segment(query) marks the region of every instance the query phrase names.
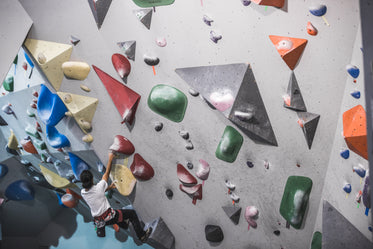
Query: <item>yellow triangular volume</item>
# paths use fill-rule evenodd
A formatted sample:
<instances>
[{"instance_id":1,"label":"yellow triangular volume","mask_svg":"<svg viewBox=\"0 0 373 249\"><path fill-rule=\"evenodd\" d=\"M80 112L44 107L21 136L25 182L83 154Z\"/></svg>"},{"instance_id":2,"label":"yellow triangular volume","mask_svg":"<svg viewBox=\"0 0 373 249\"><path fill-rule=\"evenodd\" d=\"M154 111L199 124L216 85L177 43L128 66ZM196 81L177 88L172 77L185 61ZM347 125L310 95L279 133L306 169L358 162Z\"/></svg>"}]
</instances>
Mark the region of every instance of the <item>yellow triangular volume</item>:
<instances>
[{"instance_id":1,"label":"yellow triangular volume","mask_svg":"<svg viewBox=\"0 0 373 249\"><path fill-rule=\"evenodd\" d=\"M41 165L39 165L42 173L49 184L57 188L63 188L72 187L76 185L71 183L70 182L70 181L65 178L62 177L52 171Z\"/></svg>"},{"instance_id":2,"label":"yellow triangular volume","mask_svg":"<svg viewBox=\"0 0 373 249\"><path fill-rule=\"evenodd\" d=\"M82 132L88 133L90 129L87 125L87 123L91 124L94 115L98 104L98 99L90 97L69 93L61 92L57 92L58 95L62 100L80 127L84 131Z\"/></svg>"},{"instance_id":3,"label":"yellow triangular volume","mask_svg":"<svg viewBox=\"0 0 373 249\"><path fill-rule=\"evenodd\" d=\"M15 135L11 129L11 134L8 139L8 142L7 147L10 149L14 150L18 150L18 146L19 144L17 139Z\"/></svg>"},{"instance_id":4,"label":"yellow triangular volume","mask_svg":"<svg viewBox=\"0 0 373 249\"><path fill-rule=\"evenodd\" d=\"M28 50L51 84L58 91L64 77L62 66L63 62L69 61L72 50L72 45L52 42L32 39L26 39L24 44L27 49Z\"/></svg>"}]
</instances>

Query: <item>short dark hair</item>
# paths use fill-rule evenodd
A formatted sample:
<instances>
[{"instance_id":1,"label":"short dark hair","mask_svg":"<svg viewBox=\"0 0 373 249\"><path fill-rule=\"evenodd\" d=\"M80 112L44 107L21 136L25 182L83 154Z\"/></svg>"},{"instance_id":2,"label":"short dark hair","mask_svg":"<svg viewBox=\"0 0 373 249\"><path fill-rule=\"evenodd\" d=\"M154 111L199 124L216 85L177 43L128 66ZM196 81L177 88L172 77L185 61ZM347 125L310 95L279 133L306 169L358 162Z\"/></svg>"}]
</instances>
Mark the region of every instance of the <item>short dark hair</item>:
<instances>
[{"instance_id":1,"label":"short dark hair","mask_svg":"<svg viewBox=\"0 0 373 249\"><path fill-rule=\"evenodd\" d=\"M80 179L82 183L83 188L90 189L92 187L93 183L93 177L92 173L88 170L84 170L80 175Z\"/></svg>"}]
</instances>

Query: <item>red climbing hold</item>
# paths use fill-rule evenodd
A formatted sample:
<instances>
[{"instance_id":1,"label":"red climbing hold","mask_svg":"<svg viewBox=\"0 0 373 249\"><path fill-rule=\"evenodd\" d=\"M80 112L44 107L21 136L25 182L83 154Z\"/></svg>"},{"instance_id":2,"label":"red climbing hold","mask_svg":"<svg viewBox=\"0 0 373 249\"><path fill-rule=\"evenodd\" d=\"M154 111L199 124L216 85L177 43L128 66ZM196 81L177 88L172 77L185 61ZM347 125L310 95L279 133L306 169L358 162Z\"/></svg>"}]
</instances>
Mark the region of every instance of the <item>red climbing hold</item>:
<instances>
[{"instance_id":1,"label":"red climbing hold","mask_svg":"<svg viewBox=\"0 0 373 249\"><path fill-rule=\"evenodd\" d=\"M185 186L181 184L179 186L180 190L186 193L192 197L193 199L192 203L195 205L197 200L202 200L202 184L200 184L190 187Z\"/></svg>"},{"instance_id":2,"label":"red climbing hold","mask_svg":"<svg viewBox=\"0 0 373 249\"><path fill-rule=\"evenodd\" d=\"M130 167L132 173L138 180L142 180L145 181L151 179L154 175L154 170L150 164L144 160L142 156L140 154L136 153L134 156L134 158L133 162Z\"/></svg>"},{"instance_id":3,"label":"red climbing hold","mask_svg":"<svg viewBox=\"0 0 373 249\"><path fill-rule=\"evenodd\" d=\"M189 186L197 184L197 179L192 175L189 172L183 165L179 164L177 166L177 175L179 180L185 185L189 185Z\"/></svg>"},{"instance_id":4,"label":"red climbing hold","mask_svg":"<svg viewBox=\"0 0 373 249\"><path fill-rule=\"evenodd\" d=\"M134 145L126 138L125 137L120 135L116 135L114 138L114 142L113 143L110 147L109 149L115 152L121 153L123 154L130 155L134 153L135 149Z\"/></svg>"}]
</instances>

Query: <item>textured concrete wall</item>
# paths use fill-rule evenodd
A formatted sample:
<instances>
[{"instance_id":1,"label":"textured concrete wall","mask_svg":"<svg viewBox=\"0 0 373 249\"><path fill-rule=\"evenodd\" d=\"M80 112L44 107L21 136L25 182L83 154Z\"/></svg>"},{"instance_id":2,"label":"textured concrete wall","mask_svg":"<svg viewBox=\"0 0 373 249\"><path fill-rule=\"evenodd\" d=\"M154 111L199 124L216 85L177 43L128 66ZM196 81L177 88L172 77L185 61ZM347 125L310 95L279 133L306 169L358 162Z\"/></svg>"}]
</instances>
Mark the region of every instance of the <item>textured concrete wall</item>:
<instances>
[{"instance_id":1,"label":"textured concrete wall","mask_svg":"<svg viewBox=\"0 0 373 249\"><path fill-rule=\"evenodd\" d=\"M131 63L133 68L126 84L142 96L137 112L134 126L130 129L125 125L120 125L120 118L104 87L93 71L83 83L93 90L88 94L79 89L80 82L64 79L60 90L98 98L100 102L93 120L93 135L95 139L91 146L104 163L107 159L107 150L116 134L124 135L134 143L136 150L155 168L155 177L150 181L137 183L134 205L143 219L149 221L159 216L163 218L176 237L176 248L210 248L204 237L204 226L208 224L221 225L226 239L216 248L308 248L311 239L321 197L322 189L337 126L346 82L345 65L350 62L358 25L358 1L328 1L328 11L326 17L331 25L326 27L321 18L313 17L308 11L309 3L290 0L284 10L252 4L246 8L238 1L203 1L203 8L199 1L177 1L171 6L157 8L153 16L151 29L147 30L137 19L132 11L139 8L130 1L113 1L102 27L98 31L87 1L20 1L35 23L28 37L39 39L67 43L71 34L79 37L82 41L73 49L72 60L81 60L97 66L119 80L110 60L112 54L120 51L115 43L132 39L137 41L136 61ZM244 135L244 143L236 161L231 164L218 160L214 154L225 126L232 124L217 111L210 108L199 98L191 97L187 92L189 86L174 73L175 68L236 63L251 63L260 91L279 145L275 147L256 144ZM312 149L308 149L302 132L297 123L297 114L283 107L282 95L286 92L290 71L280 57L267 35L279 35L309 39L308 43L295 73L308 110L321 116ZM301 175L310 177L314 182L304 226L299 230L285 228L285 222L278 211L284 186L289 175ZM161 83L172 85L188 95L188 106L184 120L180 123L173 123L152 112L146 105L146 99L152 87ZM211 166L211 173L203 188L203 200L193 206L190 198L178 190L179 182L176 175L176 163L190 161L197 165L199 159L205 159ZM242 216L238 226L234 226L220 207L232 203L223 184L227 178L237 185L236 192L241 198L240 206L256 205L259 209L258 228L247 231L247 224ZM217 45L209 40L210 28L203 23L202 16L208 13L214 20L212 29L221 31L223 38ZM154 76L151 68L141 60L144 53L155 53L161 61ZM189 152L185 148L185 142L177 133L181 130L188 130L195 148ZM306 21L311 21L319 30L318 36L312 37L306 33ZM155 38L159 36L165 36L169 44L164 48L156 47ZM156 133L153 127L155 121L161 121L165 124L162 132ZM164 193L167 187L174 190L174 200L168 200ZM251 169L245 165L248 158L256 165ZM263 167L264 160L268 160L270 164L268 171ZM279 237L273 234L274 229L282 231ZM80 138L81 134L72 131L71 135ZM295 167L298 162L302 167Z\"/></svg>"}]
</instances>

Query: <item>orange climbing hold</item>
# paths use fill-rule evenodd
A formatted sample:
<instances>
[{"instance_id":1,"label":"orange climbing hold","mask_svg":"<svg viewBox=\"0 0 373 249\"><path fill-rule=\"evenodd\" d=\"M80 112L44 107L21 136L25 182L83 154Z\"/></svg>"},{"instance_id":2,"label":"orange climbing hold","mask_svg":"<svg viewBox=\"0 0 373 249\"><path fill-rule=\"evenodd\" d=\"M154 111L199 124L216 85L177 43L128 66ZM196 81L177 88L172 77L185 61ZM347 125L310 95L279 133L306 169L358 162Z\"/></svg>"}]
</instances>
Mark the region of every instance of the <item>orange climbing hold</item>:
<instances>
[{"instance_id":1,"label":"orange climbing hold","mask_svg":"<svg viewBox=\"0 0 373 249\"><path fill-rule=\"evenodd\" d=\"M349 149L353 151L367 160L368 160L367 143L366 117L365 109L360 105L358 105L343 113L343 134L347 145Z\"/></svg>"},{"instance_id":2,"label":"orange climbing hold","mask_svg":"<svg viewBox=\"0 0 373 249\"><path fill-rule=\"evenodd\" d=\"M300 58L307 43L307 40L305 39L286 37L270 35L269 37L274 45L281 56L282 58L291 70L293 70L297 64Z\"/></svg>"},{"instance_id":3,"label":"orange climbing hold","mask_svg":"<svg viewBox=\"0 0 373 249\"><path fill-rule=\"evenodd\" d=\"M251 1L259 5L270 6L279 7L277 8L282 8L284 5L285 0L253 0Z\"/></svg>"}]
</instances>

